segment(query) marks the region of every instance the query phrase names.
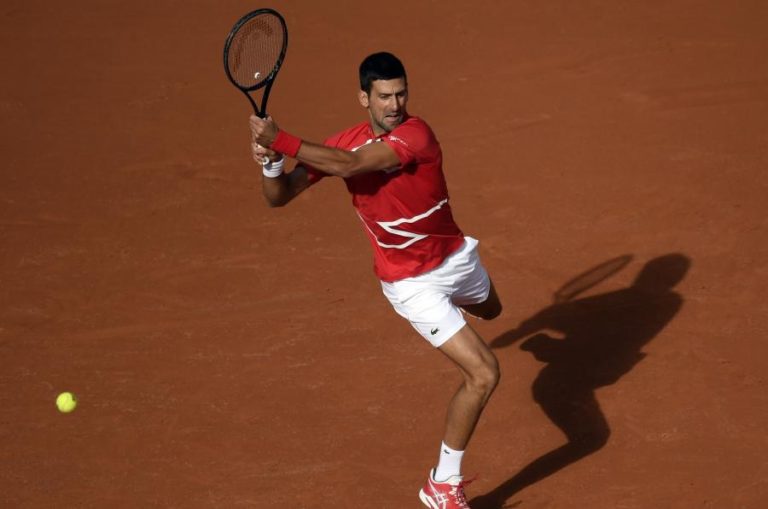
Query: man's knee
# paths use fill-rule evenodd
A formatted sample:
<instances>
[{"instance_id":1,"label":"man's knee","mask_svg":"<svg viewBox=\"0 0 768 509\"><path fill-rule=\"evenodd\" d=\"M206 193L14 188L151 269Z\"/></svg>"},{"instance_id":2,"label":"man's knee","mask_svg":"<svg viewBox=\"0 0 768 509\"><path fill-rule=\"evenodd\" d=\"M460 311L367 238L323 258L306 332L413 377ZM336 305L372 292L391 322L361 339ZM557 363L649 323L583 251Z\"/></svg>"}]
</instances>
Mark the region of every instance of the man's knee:
<instances>
[{"instance_id":1,"label":"man's knee","mask_svg":"<svg viewBox=\"0 0 768 509\"><path fill-rule=\"evenodd\" d=\"M481 392L489 397L500 381L500 371L498 363L495 356L491 355L471 371L467 373L467 383L474 391Z\"/></svg>"}]
</instances>

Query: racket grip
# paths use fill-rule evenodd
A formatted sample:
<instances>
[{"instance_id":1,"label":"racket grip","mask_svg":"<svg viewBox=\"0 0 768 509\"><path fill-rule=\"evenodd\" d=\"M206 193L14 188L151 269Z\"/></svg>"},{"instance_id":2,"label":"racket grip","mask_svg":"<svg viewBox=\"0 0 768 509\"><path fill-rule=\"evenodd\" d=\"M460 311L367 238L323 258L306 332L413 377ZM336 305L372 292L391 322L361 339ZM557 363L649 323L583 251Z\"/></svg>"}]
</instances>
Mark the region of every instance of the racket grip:
<instances>
[{"instance_id":1,"label":"racket grip","mask_svg":"<svg viewBox=\"0 0 768 509\"><path fill-rule=\"evenodd\" d=\"M270 163L270 160L268 156L264 155L265 156L262 156L261 162L262 166L266 165ZM255 147L262 148L263 148L260 144L256 143L254 143Z\"/></svg>"}]
</instances>

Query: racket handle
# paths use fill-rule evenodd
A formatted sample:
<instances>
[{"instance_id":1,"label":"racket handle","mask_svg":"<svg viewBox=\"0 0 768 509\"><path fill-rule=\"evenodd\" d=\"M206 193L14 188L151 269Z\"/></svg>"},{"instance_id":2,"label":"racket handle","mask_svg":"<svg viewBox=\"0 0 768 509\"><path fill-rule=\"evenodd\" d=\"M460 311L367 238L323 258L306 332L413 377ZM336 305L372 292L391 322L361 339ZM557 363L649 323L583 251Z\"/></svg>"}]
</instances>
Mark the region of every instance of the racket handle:
<instances>
[{"instance_id":1,"label":"racket handle","mask_svg":"<svg viewBox=\"0 0 768 509\"><path fill-rule=\"evenodd\" d=\"M270 163L270 159L266 155L264 156L263 156L261 161L262 165L262 166ZM263 148L260 144L256 143L257 146L261 148Z\"/></svg>"}]
</instances>

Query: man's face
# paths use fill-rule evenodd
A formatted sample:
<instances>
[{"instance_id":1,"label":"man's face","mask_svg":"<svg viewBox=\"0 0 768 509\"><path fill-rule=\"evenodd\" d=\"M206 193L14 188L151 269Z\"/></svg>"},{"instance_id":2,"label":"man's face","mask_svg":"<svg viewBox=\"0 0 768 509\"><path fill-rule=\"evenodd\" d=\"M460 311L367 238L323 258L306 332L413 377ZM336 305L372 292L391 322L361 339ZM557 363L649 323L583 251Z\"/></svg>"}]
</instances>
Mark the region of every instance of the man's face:
<instances>
[{"instance_id":1,"label":"man's face","mask_svg":"<svg viewBox=\"0 0 768 509\"><path fill-rule=\"evenodd\" d=\"M374 133L378 135L391 131L402 123L405 115L408 96L407 84L405 78L399 78L388 80L373 80L370 94L360 90L359 100L362 106L368 109Z\"/></svg>"}]
</instances>

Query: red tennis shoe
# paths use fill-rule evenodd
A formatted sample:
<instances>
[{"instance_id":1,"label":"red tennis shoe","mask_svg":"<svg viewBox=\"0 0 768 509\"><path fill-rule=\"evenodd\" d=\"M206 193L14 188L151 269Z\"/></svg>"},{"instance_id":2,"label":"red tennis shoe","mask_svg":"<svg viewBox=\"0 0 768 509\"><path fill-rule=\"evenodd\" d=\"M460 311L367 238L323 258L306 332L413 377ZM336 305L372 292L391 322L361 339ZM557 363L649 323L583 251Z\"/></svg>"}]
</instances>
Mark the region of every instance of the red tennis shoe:
<instances>
[{"instance_id":1,"label":"red tennis shoe","mask_svg":"<svg viewBox=\"0 0 768 509\"><path fill-rule=\"evenodd\" d=\"M419 497L423 504L431 509L471 509L465 497L464 490L464 486L472 481L465 482L461 476L453 476L443 482L438 482L434 480L434 468L430 473L429 477L423 488L419 491Z\"/></svg>"}]
</instances>

